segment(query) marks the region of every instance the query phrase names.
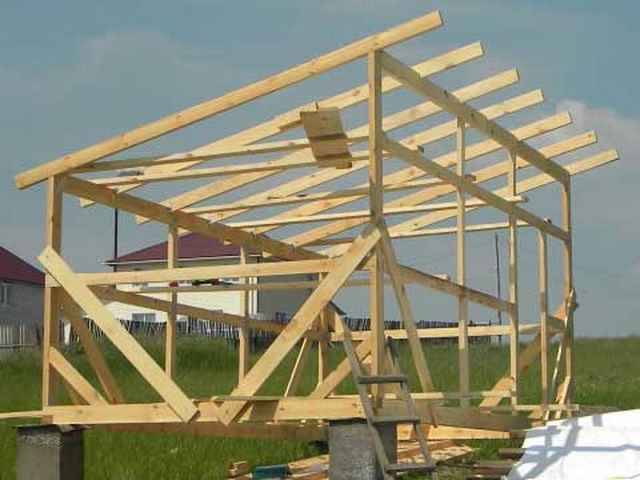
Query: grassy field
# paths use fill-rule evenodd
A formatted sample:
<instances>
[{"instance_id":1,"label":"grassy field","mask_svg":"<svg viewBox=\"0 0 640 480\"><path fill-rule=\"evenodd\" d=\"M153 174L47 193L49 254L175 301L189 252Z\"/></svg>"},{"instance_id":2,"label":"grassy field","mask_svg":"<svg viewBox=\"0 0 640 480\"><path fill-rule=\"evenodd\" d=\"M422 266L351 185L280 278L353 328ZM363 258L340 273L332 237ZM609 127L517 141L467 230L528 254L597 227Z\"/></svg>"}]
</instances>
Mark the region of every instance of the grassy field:
<instances>
[{"instance_id":1,"label":"grassy field","mask_svg":"<svg viewBox=\"0 0 640 480\"><path fill-rule=\"evenodd\" d=\"M164 478L179 479L224 479L225 466L231 460L247 460L253 465L280 463L317 454L319 447L299 442L230 439L224 438L196 438L187 436L116 433L89 431L86 435L86 475L88 479L139 480ZM623 409L640 408L640 338L579 340L576 344L577 403L589 405L607 405ZM236 380L237 354L226 342L185 338L178 342L178 383L194 397L231 392ZM0 357L0 411L39 409L40 357L34 351ZM487 389L506 368L508 353L505 347L489 345L473 345L472 361L477 367L473 370L472 389ZM118 352L106 345L106 355L129 401L135 402L158 401L158 397ZM428 346L427 352L437 388L454 390L457 383L455 346ZM0 480L15 478L15 435L12 424L5 423L0 426ZM265 395L281 393L294 360L292 353L275 373L273 379L260 393ZM523 402L536 402L539 396L539 370L533 367L523 381ZM66 351L67 359L91 379L91 372L80 351ZM492 442L474 442L480 456L489 455L504 443ZM310 391L315 382L315 355L302 386L303 392ZM148 349L159 361L162 356L160 343L145 343ZM332 364L342 359L342 352L337 348L332 350ZM347 380L341 387L342 392L353 392L353 385ZM403 352L402 363L408 364L409 357ZM416 373L408 369L414 383Z\"/></svg>"}]
</instances>

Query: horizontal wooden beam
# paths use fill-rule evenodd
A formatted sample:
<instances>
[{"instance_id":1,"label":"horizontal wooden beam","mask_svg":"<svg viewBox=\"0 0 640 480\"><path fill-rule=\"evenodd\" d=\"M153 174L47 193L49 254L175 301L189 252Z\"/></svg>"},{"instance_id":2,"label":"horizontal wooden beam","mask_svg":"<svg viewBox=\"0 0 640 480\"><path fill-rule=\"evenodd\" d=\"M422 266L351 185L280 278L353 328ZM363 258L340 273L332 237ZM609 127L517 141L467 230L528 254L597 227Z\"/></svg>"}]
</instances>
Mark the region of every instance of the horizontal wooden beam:
<instances>
[{"instance_id":1,"label":"horizontal wooden beam","mask_svg":"<svg viewBox=\"0 0 640 480\"><path fill-rule=\"evenodd\" d=\"M78 274L86 285L111 285L135 283L159 283L176 281L202 280L241 277L239 278L321 273L331 271L336 265L336 261L332 259L323 259L321 260L308 260L284 262L271 262L247 264L225 265L206 267L189 267L170 269L159 269L143 271L131 271L84 273Z\"/></svg>"},{"instance_id":2,"label":"horizontal wooden beam","mask_svg":"<svg viewBox=\"0 0 640 480\"><path fill-rule=\"evenodd\" d=\"M264 220L254 220L228 223L227 225L237 228L245 228L285 225L351 219L364 219L369 218L370 214L369 210L359 210L355 211L343 212L305 216L298 216L273 218ZM384 215L395 215L434 211L451 210L457 208L457 202L445 202L417 206L397 207L388 207L384 209ZM526 197L518 196L505 198L505 200L512 203L523 203L527 201ZM486 203L480 200L470 200L467 204L468 208L486 206Z\"/></svg>"},{"instance_id":3,"label":"horizontal wooden beam","mask_svg":"<svg viewBox=\"0 0 640 480\"><path fill-rule=\"evenodd\" d=\"M212 223L194 215L178 211L172 211L165 206L124 193L117 193L106 187L73 177L66 177L64 184L65 192L84 198L88 198L99 203L143 216L168 225L174 225L180 228L225 242L248 247L254 251L267 252L279 258L292 260L313 259L323 258L323 256L305 249L297 248L283 242L271 239L263 235L253 234L218 223Z\"/></svg>"},{"instance_id":4,"label":"horizontal wooden beam","mask_svg":"<svg viewBox=\"0 0 640 480\"><path fill-rule=\"evenodd\" d=\"M126 291L119 290L109 287L93 287L92 290L102 301L117 302L137 306L157 311L172 312L174 307L176 314L225 324L237 327L244 327L255 330L279 333L285 327L281 324L269 321L255 320L238 315L221 312L212 311L204 308L178 303L174 305L171 301L164 300Z\"/></svg>"},{"instance_id":5,"label":"horizontal wooden beam","mask_svg":"<svg viewBox=\"0 0 640 480\"><path fill-rule=\"evenodd\" d=\"M432 175L462 189L467 193L508 214L512 214L518 219L526 222L544 232L564 241L569 241L569 235L566 231L519 207L506 201L500 196L479 186L463 177L459 176L448 169L433 161L427 159L418 151L412 150L397 142L391 140L385 136L383 140L383 146L385 150Z\"/></svg>"},{"instance_id":6,"label":"horizontal wooden beam","mask_svg":"<svg viewBox=\"0 0 640 480\"><path fill-rule=\"evenodd\" d=\"M199 104L96 144L59 158L48 163L22 173L16 177L16 185L22 189L40 182L49 177L83 166L110 155L133 147L158 137L282 89L365 56L374 48L385 48L404 41L441 26L443 22L439 12L435 11L417 18L381 33L373 35L289 69L228 93L222 96Z\"/></svg>"},{"instance_id":7,"label":"horizontal wooden beam","mask_svg":"<svg viewBox=\"0 0 640 480\"><path fill-rule=\"evenodd\" d=\"M546 158L541 153L524 142L519 140L510 132L488 118L480 112L461 101L455 96L428 80L421 77L408 66L399 61L386 52L381 52L381 63L383 70L387 72L413 90L425 96L448 112L463 120L472 127L477 129L486 135L495 140L512 153L521 157L525 160L564 184L568 181L569 175L562 167Z\"/></svg>"},{"instance_id":8,"label":"horizontal wooden beam","mask_svg":"<svg viewBox=\"0 0 640 480\"><path fill-rule=\"evenodd\" d=\"M129 159L97 162L90 165L72 170L72 173L87 173L116 170L140 168L163 165L172 165L186 163L201 162L226 158L284 152L299 150L310 148L309 140L305 138L261 143L256 144L222 147L203 154L195 154L190 152L160 155ZM366 136L350 137L346 139L347 143L355 143L368 140ZM155 172L159 173L171 173L169 172Z\"/></svg>"}]
</instances>

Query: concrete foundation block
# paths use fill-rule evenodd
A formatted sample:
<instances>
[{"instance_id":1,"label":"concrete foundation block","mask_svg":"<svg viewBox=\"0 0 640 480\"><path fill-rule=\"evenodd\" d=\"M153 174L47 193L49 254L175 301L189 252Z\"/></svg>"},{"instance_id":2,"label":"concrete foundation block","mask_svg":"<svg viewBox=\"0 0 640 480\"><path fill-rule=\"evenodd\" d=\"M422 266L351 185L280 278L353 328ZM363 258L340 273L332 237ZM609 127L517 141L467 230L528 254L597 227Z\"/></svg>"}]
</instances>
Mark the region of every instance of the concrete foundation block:
<instances>
[{"instance_id":1,"label":"concrete foundation block","mask_svg":"<svg viewBox=\"0 0 640 480\"><path fill-rule=\"evenodd\" d=\"M371 433L366 421L362 419L351 419L347 420L333 421L329 423L329 452L330 456L329 475L330 480L376 480L383 479L382 471L379 466ZM378 429L390 463L395 463L397 458L397 426L393 424L382 424Z\"/></svg>"},{"instance_id":2,"label":"concrete foundation block","mask_svg":"<svg viewBox=\"0 0 640 480\"><path fill-rule=\"evenodd\" d=\"M84 452L83 429L74 427L61 427L53 425L38 425L17 427L17 441L16 476L17 480L82 480L84 468Z\"/></svg>"}]
</instances>

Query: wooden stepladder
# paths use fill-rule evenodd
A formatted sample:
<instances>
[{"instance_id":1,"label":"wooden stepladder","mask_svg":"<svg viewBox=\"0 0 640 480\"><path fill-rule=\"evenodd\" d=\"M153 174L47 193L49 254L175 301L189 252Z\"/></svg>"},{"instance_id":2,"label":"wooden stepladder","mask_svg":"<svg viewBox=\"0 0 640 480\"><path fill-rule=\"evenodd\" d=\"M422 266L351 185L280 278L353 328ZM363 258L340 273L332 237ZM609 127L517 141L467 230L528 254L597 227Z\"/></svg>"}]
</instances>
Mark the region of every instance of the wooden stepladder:
<instances>
[{"instance_id":1,"label":"wooden stepladder","mask_svg":"<svg viewBox=\"0 0 640 480\"><path fill-rule=\"evenodd\" d=\"M407 376L400 371L397 349L393 339L387 337L386 344L387 353L392 373L383 375L368 375L364 373L363 368L355 352L350 330L341 318L344 335L343 343L347 358L350 364L352 373L359 397L362 404L378 461L385 480L396 478L397 473L431 473L431 479L437 479L436 466L430 454L426 438L423 430L420 426L421 421L409 389ZM378 429L380 425L390 423L396 424L401 423L413 424L422 454L425 459L424 463L390 463ZM371 385L382 385L384 384L394 384L399 385L398 393L400 397L406 404L406 415L398 416L377 416L367 387Z\"/></svg>"}]
</instances>

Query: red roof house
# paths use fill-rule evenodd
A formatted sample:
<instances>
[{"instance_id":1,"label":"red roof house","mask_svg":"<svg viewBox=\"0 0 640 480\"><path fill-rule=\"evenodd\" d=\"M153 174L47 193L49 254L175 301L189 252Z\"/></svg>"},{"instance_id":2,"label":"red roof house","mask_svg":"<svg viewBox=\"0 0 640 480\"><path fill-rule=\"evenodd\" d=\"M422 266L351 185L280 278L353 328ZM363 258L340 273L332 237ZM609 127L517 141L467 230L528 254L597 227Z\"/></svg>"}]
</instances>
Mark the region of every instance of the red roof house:
<instances>
[{"instance_id":1,"label":"red roof house","mask_svg":"<svg viewBox=\"0 0 640 480\"><path fill-rule=\"evenodd\" d=\"M43 272L33 266L20 258L5 248L0 247L0 281L17 282L27 283L42 286L44 286L44 276Z\"/></svg>"}]
</instances>

